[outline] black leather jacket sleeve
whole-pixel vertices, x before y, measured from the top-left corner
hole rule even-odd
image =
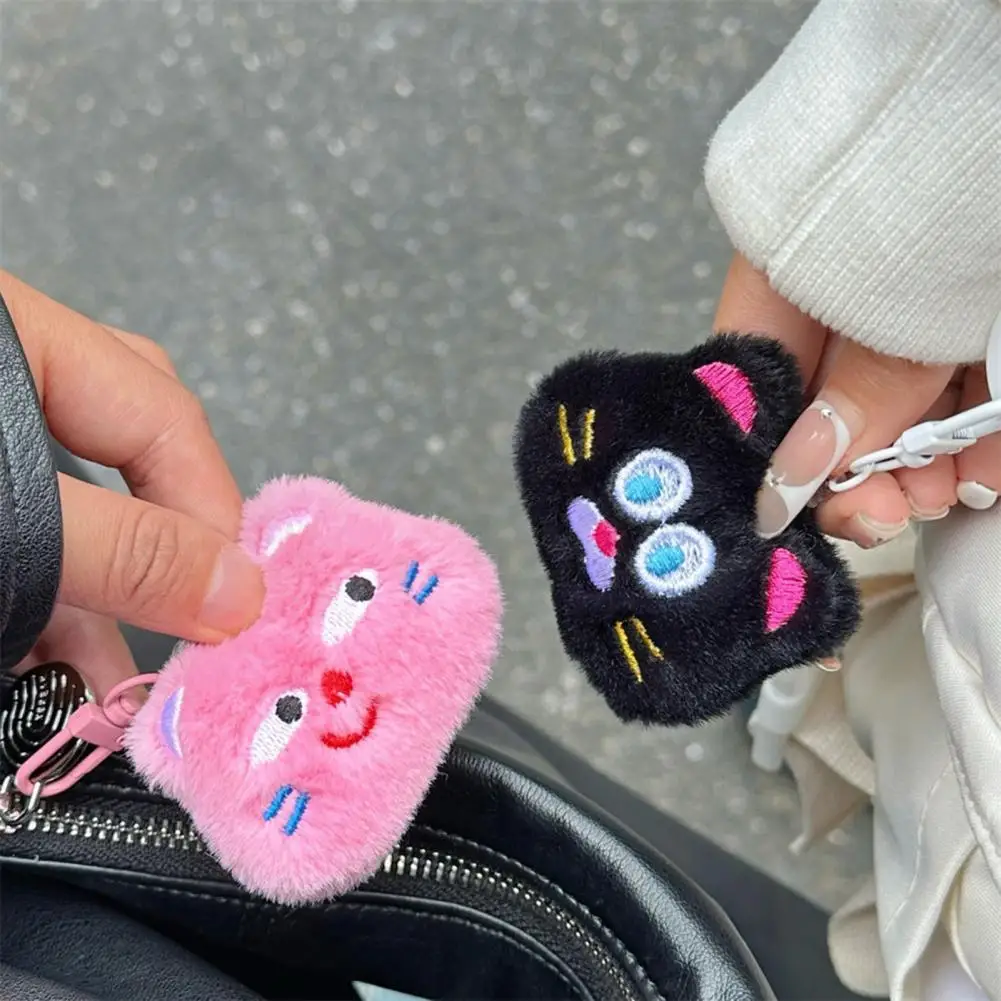
[[[0,296],[0,670],[7,671],[28,653],[50,618],[59,586],[62,552],[62,525],[57,476],[44,417],[34,382],[9,311]]]

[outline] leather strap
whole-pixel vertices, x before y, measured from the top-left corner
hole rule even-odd
[[[63,537],[58,481],[47,429],[33,379],[9,311],[0,296],[0,670],[6,670],[21,660],[34,645],[51,616],[60,580]]]

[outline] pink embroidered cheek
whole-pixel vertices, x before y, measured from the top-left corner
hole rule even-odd
[[[786,548],[777,548],[772,555],[768,574],[766,590],[766,632],[771,633],[786,625],[792,618],[804,600],[806,588],[806,574],[798,558]]]
[[[697,368],[693,373],[745,434],[750,433],[757,415],[757,402],[749,379],[742,371],[732,364],[720,361],[716,361]]]

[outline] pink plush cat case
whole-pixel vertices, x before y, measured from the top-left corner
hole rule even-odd
[[[272,482],[246,504],[242,543],[263,565],[268,596],[260,619],[244,633],[218,646],[181,646],[163,670],[126,734],[127,750],[144,778],[186,808],[214,856],[247,888],[277,902],[298,903],[328,899],[354,886],[375,870],[406,829],[449,746],[487,680],[498,645],[502,599],[495,567],[471,537],[451,524],[359,500],[338,485],[317,479],[285,479]]]

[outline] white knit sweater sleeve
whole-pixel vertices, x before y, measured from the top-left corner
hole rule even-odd
[[[822,0],[771,70],[724,120],[711,144],[705,173],[710,197],[735,247],[768,276],[778,293],[826,325],[878,351],[925,362],[971,362],[984,357],[990,327],[1001,308],[1001,2],[997,0]]]

